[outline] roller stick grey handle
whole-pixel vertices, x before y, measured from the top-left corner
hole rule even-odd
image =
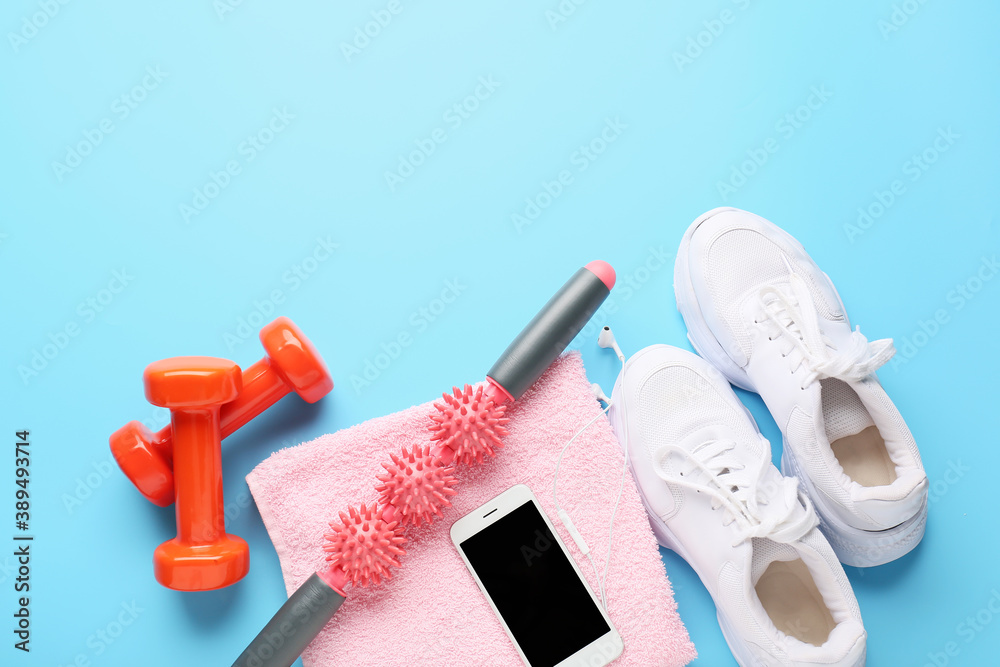
[[[232,667],[290,667],[338,610],[345,599],[343,595],[326,583],[319,575],[314,573],[289,598],[234,663]]]
[[[487,374],[490,379],[504,389],[514,400],[518,399],[565,349],[605,300],[614,284],[615,276],[613,269],[606,262],[596,261],[577,271],[546,304],[506,349]]]

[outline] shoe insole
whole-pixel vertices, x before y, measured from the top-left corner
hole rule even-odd
[[[897,479],[895,466],[890,457],[883,439],[876,426],[869,426],[857,434],[840,438],[831,444],[834,454],[847,476],[862,486],[869,487],[889,485]]]
[[[888,452],[883,438],[870,414],[858,395],[849,384],[834,378],[821,379],[821,397],[825,431],[835,456],[847,476],[862,486],[871,487],[891,484],[896,478],[895,466]]]
[[[805,563],[800,559],[789,561],[775,561],[770,564],[757,582],[755,589],[760,602],[774,624],[781,632],[802,642],[818,646],[825,644],[836,624]]]

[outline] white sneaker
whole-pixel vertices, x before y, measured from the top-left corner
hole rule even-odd
[[[836,288],[793,237],[765,219],[737,208],[718,208],[699,217],[685,233],[675,265],[676,300],[695,349],[737,385],[760,394],[783,433],[782,470],[788,475],[798,476],[815,505],[823,531],[843,563],[855,566],[880,565],[905,555],[921,540],[926,523],[928,483],[913,436],[874,374],[895,352],[890,338],[869,343],[859,330],[853,332]]]
[[[856,600],[840,562],[817,528],[818,520],[807,498],[799,492],[796,479],[783,477],[772,464],[770,446],[726,380],[704,360],[691,353],[664,344],[645,348],[629,359],[615,384],[609,418],[620,443],[627,443],[630,466],[658,541],[684,558],[698,574],[716,603],[720,625],[733,655],[742,667],[799,666],[853,667],[865,665],[866,635]]]

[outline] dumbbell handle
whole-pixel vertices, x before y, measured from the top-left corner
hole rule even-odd
[[[221,438],[224,439],[270,407],[292,390],[272,366],[269,359],[265,357],[243,371],[243,389],[236,399],[221,406],[219,418]],[[169,425],[154,434],[152,444],[165,461],[172,463],[174,456],[172,444],[172,429]]]
[[[221,438],[226,438],[261,413],[265,411],[293,390],[272,366],[270,361],[266,356],[243,371],[243,390],[235,400],[222,406],[220,414]]]
[[[171,409],[172,428],[177,435],[175,458],[178,470],[183,469],[184,473],[175,476],[176,493],[177,541],[187,544],[212,544],[225,534],[222,471],[219,432],[219,410],[216,405],[205,409]]]

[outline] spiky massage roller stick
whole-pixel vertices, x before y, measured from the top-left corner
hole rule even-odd
[[[236,661],[233,667],[289,667],[338,610],[345,599],[347,585],[376,585],[392,577],[392,568],[401,566],[399,557],[405,555],[403,531],[407,525],[419,526],[441,516],[455,492],[457,466],[481,464],[504,446],[507,405],[519,398],[563,351],[605,300],[615,282],[615,271],[604,261],[594,261],[574,274],[511,343],[487,374],[486,382],[474,387],[455,388],[436,403],[430,418],[428,442],[402,448],[399,453],[389,453],[389,461],[382,464],[385,472],[377,476],[377,501],[340,511],[325,537],[328,566],[312,575],[298,588]]]

